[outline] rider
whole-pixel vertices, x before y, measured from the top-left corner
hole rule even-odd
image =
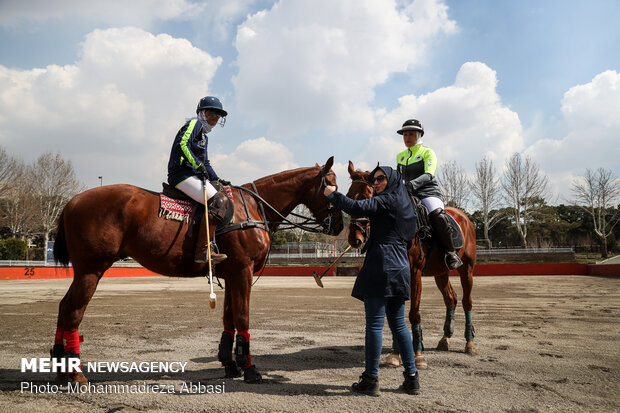
[[[211,132],[214,126],[219,123],[223,128],[227,114],[218,98],[211,96],[207,96],[199,100],[196,111],[197,116],[187,120],[177,133],[172,146],[168,167],[168,183],[201,204],[204,203],[203,182],[205,182],[207,194],[207,203],[210,216],[209,231],[213,238],[217,222],[223,219],[229,200],[223,192],[218,192],[209,181],[218,181],[223,185],[230,185],[230,182],[219,178],[211,166],[208,157],[207,150],[208,138],[207,133]],[[206,229],[203,221],[196,247],[195,262],[204,263],[206,256]],[[228,257],[224,254],[215,253],[211,251],[211,259],[215,262],[220,262]]]
[[[410,119],[405,121],[397,133],[403,136],[406,149],[397,155],[397,169],[403,177],[408,192],[420,199],[429,213],[429,218],[433,227],[437,230],[438,237],[445,250],[444,262],[450,270],[460,267],[462,262],[455,249],[451,234],[451,228],[449,218],[445,211],[441,193],[435,175],[437,163],[435,152],[430,148],[423,145],[421,139],[424,134],[424,128],[418,119]]]

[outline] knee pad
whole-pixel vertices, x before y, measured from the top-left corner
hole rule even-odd
[[[217,222],[223,222],[226,218],[226,213],[229,205],[229,201],[226,195],[222,192],[219,192],[207,201],[210,216]]]

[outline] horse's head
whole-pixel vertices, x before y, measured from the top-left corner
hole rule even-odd
[[[327,160],[326,164],[322,166],[316,165],[319,170],[315,180],[313,180],[313,188],[305,194],[304,204],[305,204],[322,227],[322,232],[329,235],[337,235],[342,231],[343,225],[342,212],[331,205],[323,193],[326,186],[331,185],[337,187],[336,176],[334,172],[331,168],[333,165],[333,156]]]
[[[373,193],[373,188],[369,182],[370,171],[355,170],[353,163],[349,161],[348,171],[352,182],[350,187],[346,195],[350,198],[356,200],[366,199],[372,197]],[[351,222],[350,220],[348,241],[351,246],[355,248],[360,248],[366,241],[369,235],[370,224],[368,218],[351,216]]]

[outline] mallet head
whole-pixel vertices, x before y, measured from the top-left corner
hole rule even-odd
[[[317,272],[315,271],[313,271],[313,276],[316,282],[319,287],[324,288],[321,278]]]

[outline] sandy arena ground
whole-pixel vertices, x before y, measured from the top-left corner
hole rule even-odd
[[[264,384],[245,384],[242,379],[226,379],[217,361],[217,347],[221,333],[222,290],[217,289],[218,301],[217,310],[209,310],[206,279],[148,278],[103,278],[79,329],[86,339],[82,346],[82,361],[148,361],[187,362],[185,373],[89,373],[91,383],[121,390],[123,385],[157,385],[173,393],[135,393],[68,393],[66,386],[51,394],[47,388],[55,383],[53,373],[20,373],[21,357],[47,357],[53,340],[58,302],[66,291],[71,280],[0,281],[0,411],[45,412],[89,411],[102,412],[173,411],[281,412],[298,411],[364,412],[369,411],[479,412],[620,411],[620,279],[573,276],[509,277],[479,277],[475,279],[473,320],[476,328],[477,356],[464,354],[464,316],[460,303],[456,315],[456,329],[450,352],[439,352],[434,348],[441,337],[445,308],[433,279],[424,278],[422,313],[428,370],[420,371],[421,395],[412,397],[398,390],[402,380],[401,368],[382,368],[380,374],[381,398],[353,394],[349,388],[363,370],[364,319],[362,303],[349,296],[354,277],[324,278],[325,289],[318,288],[311,277],[262,277],[254,287],[251,302],[251,348],[254,362],[263,374]],[[40,394],[21,389],[25,384],[47,391]],[[193,387],[204,393],[188,393],[183,389]],[[451,279],[460,297],[458,278]],[[383,344],[391,343],[387,333]]]

